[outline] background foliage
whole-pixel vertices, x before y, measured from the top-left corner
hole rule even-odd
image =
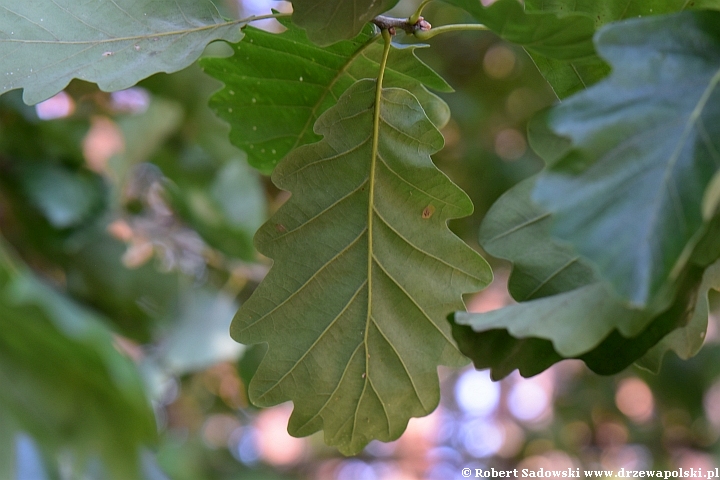
[[[67,2],[1,2],[0,40],[5,78],[0,104],[0,473],[3,478],[328,478],[454,478],[462,467],[639,469],[713,466],[720,429],[717,332],[712,289],[719,289],[717,227],[720,108],[720,5],[717,1],[565,2],[451,0],[429,4],[423,15],[435,25],[480,21],[492,31],[439,35],[417,49],[411,36],[399,35],[389,54],[382,139],[404,132],[397,143],[380,145],[379,155],[402,176],[378,176],[376,276],[336,274],[320,279],[334,291],[363,292],[363,281],[396,279],[397,290],[380,283],[375,336],[342,348],[318,333],[337,315],[311,291],[286,319],[264,300],[302,285],[298,257],[339,253],[367,227],[368,198],[363,190],[364,140],[372,137],[370,84],[376,79],[383,48],[367,20],[398,3],[393,13],[406,18],[418,2],[342,2],[332,12],[317,14],[333,2],[296,1],[279,34],[243,26],[251,15],[271,11],[255,2],[152,2],[128,0],[93,10]],[[353,407],[371,425],[358,435],[326,427],[325,440],[359,456],[343,460],[317,436],[295,440],[284,432],[307,434],[321,427],[307,424],[323,411],[314,377],[345,375],[332,353],[352,360],[361,346],[372,351],[364,371],[353,364],[351,390],[363,389]],[[466,298],[471,313],[457,313],[451,330],[462,352],[503,382],[493,383],[485,372],[440,370],[439,389],[434,365],[464,362],[445,346],[451,328],[443,316],[462,307],[459,294],[478,290],[490,280],[484,262],[445,228],[446,220],[470,213],[468,198],[431,164],[428,156],[476,205],[472,215],[450,221],[451,230],[490,259],[497,280],[486,292]],[[227,335],[231,319],[242,305],[233,333],[242,341],[267,341],[277,324],[310,309],[319,323],[283,330],[251,386],[266,347],[237,345]],[[332,236],[304,221],[355,191]],[[395,323],[394,309],[412,310],[429,311],[433,333]],[[303,166],[347,150],[348,163],[326,178]],[[276,367],[303,360],[308,379],[289,377],[306,387],[283,384],[291,370]],[[428,413],[440,401],[432,416],[410,422],[406,435],[390,445],[367,441],[398,438],[410,416]],[[392,349],[400,362],[377,377],[372,362],[387,364]],[[262,287],[271,262],[256,252],[251,238],[273,212],[256,239],[259,250],[277,262]],[[249,400],[266,407],[292,397],[296,406],[258,409]],[[654,377],[630,365],[636,361],[661,373]],[[361,118],[356,127],[331,120]],[[366,269],[367,255],[349,261]],[[394,110],[398,101],[416,117]],[[369,312],[348,315],[360,324]],[[337,296],[341,311],[353,301]],[[304,264],[312,279],[319,265]],[[331,412],[328,423],[350,414]]]

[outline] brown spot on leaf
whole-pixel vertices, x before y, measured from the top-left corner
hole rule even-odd
[[[428,205],[423,209],[422,216],[423,219],[428,219],[433,215],[435,211],[435,207],[432,205]]]
[[[281,224],[276,224],[275,227],[277,232],[281,233],[285,233],[287,230],[285,226]]]

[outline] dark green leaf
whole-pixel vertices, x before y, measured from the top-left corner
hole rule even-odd
[[[708,324],[708,314],[709,310],[708,295],[710,289],[720,290],[720,260],[706,269],[700,289],[696,305],[687,325],[672,331],[651,349],[638,363],[641,366],[655,372],[659,371],[663,357],[669,351],[675,352],[681,359],[686,360],[697,354],[704,342]]]
[[[220,39],[235,43],[242,38],[241,21],[224,21],[209,0],[179,0],[172,2],[161,2],[148,0],[120,0],[99,2],[91,8],[86,4],[69,1],[40,0],[31,2],[16,2],[12,0],[0,0],[0,47],[3,51],[3,71],[0,75],[1,93],[18,88],[24,88],[23,98],[26,103],[35,104],[52,96],[64,88],[74,77],[96,83],[105,91],[114,91],[130,87],[142,79],[158,72],[174,72],[187,67],[199,57],[208,43]]]
[[[589,265],[575,253],[570,246],[558,242],[549,235],[551,220],[551,214],[531,201],[530,195],[535,183],[535,178],[530,178],[517,185],[503,195],[493,206],[487,214],[481,226],[479,240],[484,249],[491,255],[513,261],[513,269],[508,286],[510,293],[516,300],[521,302],[569,291],[596,282],[597,278]]]
[[[557,13],[561,15],[567,15],[573,13],[585,15],[593,20],[596,26],[600,27],[611,22],[653,15],[661,15],[675,13],[687,9],[720,9],[720,0],[697,0],[693,1],[683,0],[606,0],[602,1],[590,0],[526,0],[525,5],[528,12],[540,11]]]
[[[294,194],[256,235],[257,248],[275,262],[266,279],[239,311],[231,330],[233,337],[244,344],[267,342],[270,348],[250,386],[251,400],[260,407],[292,400],[296,405],[288,426],[292,435],[307,435],[324,428],[326,441],[347,454],[359,452],[373,438],[389,441],[400,437],[410,417],[426,415],[437,406],[439,395],[436,365],[462,365],[465,361],[454,346],[445,317],[452,309],[463,309],[461,294],[483,288],[492,277],[486,262],[446,228],[448,219],[469,215],[473,209],[469,198],[434,166],[429,156],[443,146],[443,139],[412,94],[399,88],[382,89],[377,138],[373,129],[376,81],[362,79],[345,92],[336,105],[320,116],[315,128],[323,141],[296,149],[274,170],[273,182]],[[377,140],[377,157],[372,153]]]
[[[691,274],[682,283],[677,298],[671,306],[668,301],[649,310],[633,310],[615,297],[608,286],[598,281],[590,266],[577,256],[569,245],[559,243],[549,235],[551,215],[530,200],[530,194],[536,179],[531,178],[519,184],[504,194],[489,211],[481,228],[480,243],[490,254],[513,261],[513,270],[509,283],[510,292],[523,303],[484,313],[455,313],[453,325],[453,334],[462,352],[472,358],[476,368],[491,368],[494,378],[502,378],[517,368],[524,377],[536,374],[564,358],[581,358],[596,372],[609,373],[621,370],[636,360],[665,335],[675,328],[685,325],[687,307],[700,282]],[[558,146],[558,139],[534,124],[531,137],[542,151],[551,152],[550,145]],[[707,318],[707,307],[704,312],[697,309],[696,315]]]
[[[580,358],[594,372],[605,375],[618,373],[639,359],[668,334],[686,325],[693,314],[700,285],[701,268],[693,266],[686,272],[681,281],[677,296],[670,308],[646,322],[647,327],[634,337],[626,337],[617,330],[613,330],[594,347],[582,354],[571,357],[559,354],[553,341],[533,336],[524,336],[534,328],[528,324],[533,311],[527,310],[516,312],[527,317],[513,317],[508,314],[508,308],[488,313],[505,322],[498,328],[485,321],[482,314],[456,313],[453,323],[453,336],[456,340],[462,353],[471,358],[477,368],[490,368],[494,379],[500,379],[518,368],[522,376],[531,376],[541,372],[553,364],[565,358]],[[621,323],[633,317],[619,306],[612,307],[604,304],[601,296],[596,297],[588,296],[587,311],[576,310],[577,316],[573,318],[567,315],[566,308],[558,302],[556,311],[546,310],[544,304],[538,311],[538,320],[550,325],[563,320],[570,329],[577,329],[575,323],[584,325],[588,314],[596,321]],[[639,311],[634,314],[635,318],[650,317],[648,312]],[[539,300],[549,303],[563,295],[557,295]],[[507,332],[511,327],[521,333],[516,336]],[[573,348],[568,338],[568,344],[562,347],[571,352]],[[523,307],[540,301],[536,300],[518,305]],[[602,315],[594,312],[597,307],[608,315]],[[565,295],[591,288],[582,287]],[[547,317],[548,313],[556,313],[558,318]],[[562,337],[562,330],[556,329],[557,336]],[[611,315],[620,315],[624,318],[613,319]],[[516,327],[515,321],[522,324]]]
[[[603,1],[587,0],[526,0],[525,5],[528,12],[553,12],[561,15],[576,14],[585,15],[594,21],[597,29],[607,23],[652,15],[660,15],[672,13],[687,9],[720,9],[720,0],[704,0],[688,2],[687,0],[652,0],[644,1],[610,0]],[[560,99],[564,98],[575,92],[582,90],[592,85],[609,74],[610,67],[597,55],[583,59],[568,61],[560,61],[534,54],[531,54],[540,71],[553,88]]]
[[[294,23],[307,30],[309,38],[315,43],[322,46],[326,46],[341,40],[352,38],[360,32],[365,24],[370,21],[376,16],[392,8],[399,0],[345,0],[341,1],[331,0],[292,0],[293,6],[293,14],[292,18]]]
[[[280,21],[289,29],[281,34],[274,34],[250,27],[246,29],[247,39],[233,46],[236,55],[228,58],[209,58],[201,60],[201,65],[208,74],[224,82],[226,86],[211,98],[210,104],[217,115],[231,125],[230,140],[237,146],[247,152],[250,164],[268,174],[284,156],[298,146],[318,141],[320,137],[312,130],[314,123],[321,114],[335,104],[340,95],[358,79],[377,77],[383,47],[376,42],[378,37],[373,26],[368,26],[355,38],[337,43],[323,49],[310,42],[304,32],[286,20]],[[415,56],[414,51],[417,46],[393,47],[389,58],[385,86],[406,88],[417,97],[430,119],[439,127],[443,127],[451,115],[447,106],[441,99],[428,91],[426,87],[442,91],[453,91],[448,84]]]
[[[516,338],[540,338],[550,340],[555,351],[566,358],[578,356],[591,350],[616,328],[627,338],[640,333],[653,317],[646,312],[629,309],[613,296],[612,292],[606,285],[599,283],[591,267],[567,245],[559,243],[549,235],[551,214],[531,201],[530,194],[535,183],[535,177],[522,182],[504,194],[489,211],[481,227],[480,243],[490,254],[513,261],[513,270],[509,283],[509,289],[514,298],[523,303],[481,314],[457,312],[455,322],[461,325],[470,325],[476,331],[503,329]]]
[[[597,37],[598,50],[615,68],[607,80],[559,105],[550,115],[551,129],[572,140],[572,150],[550,166],[538,179],[534,197],[554,214],[553,233],[573,243],[578,252],[593,261],[604,278],[610,281],[620,294],[638,306],[648,305],[672,280],[671,273],[682,269],[682,252],[703,226],[701,204],[706,186],[720,165],[720,51],[720,12],[689,13],[642,19],[605,27]]]

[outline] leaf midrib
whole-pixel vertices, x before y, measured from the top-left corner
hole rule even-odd
[[[663,188],[659,189],[656,198],[655,207],[652,213],[649,225],[655,225],[660,214],[662,202],[657,200],[664,195],[665,190],[670,194],[670,183],[675,166],[678,161],[690,134],[697,124],[712,94],[720,82],[720,69],[718,69],[712,77],[686,121],[685,126],[676,147],[668,161],[664,173],[662,184]],[[683,222],[687,225],[687,220],[681,205],[673,205],[680,208],[679,213]],[[642,245],[649,245],[647,236]],[[680,200],[673,196],[674,204]],[[647,231],[648,237],[652,232],[652,228]]]
[[[247,18],[221,23],[217,23],[194,28],[132,36],[122,37],[117,37],[106,39],[72,41],[52,40],[26,40],[14,38],[8,38],[0,39],[0,43],[40,44],[59,45],[92,45],[90,46],[119,42],[134,41],[152,38],[175,36],[185,35],[198,32],[223,28],[229,26],[244,24],[260,19],[259,15]]]

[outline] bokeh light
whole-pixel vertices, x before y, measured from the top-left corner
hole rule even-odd
[[[492,78],[498,80],[505,79],[513,73],[516,63],[516,55],[509,47],[503,44],[497,44],[488,49],[483,59],[483,67],[487,75]]]
[[[62,91],[49,99],[39,103],[35,107],[37,116],[42,120],[49,120],[63,118],[71,115],[75,109],[75,102],[66,92]]]
[[[633,421],[637,423],[644,423],[648,421],[652,418],[654,407],[654,401],[652,393],[646,383],[635,377],[632,377],[621,380],[616,391],[615,400],[617,406],[620,411]]]
[[[551,397],[545,386],[534,377],[533,379],[523,379],[518,381],[512,386],[508,396],[507,405],[513,416],[519,420],[527,422],[534,422],[546,419],[550,413],[550,405]]]
[[[455,387],[456,400],[461,410],[470,415],[477,416],[487,416],[494,412],[498,405],[500,397],[500,389],[499,384],[493,382],[488,371],[467,370],[459,377]]]
[[[258,431],[257,440],[257,447],[260,458],[271,465],[280,466],[287,466],[298,462],[306,451],[306,439],[291,437],[287,431],[287,425],[293,408],[289,403],[284,405],[261,411],[257,418],[255,425]]]

